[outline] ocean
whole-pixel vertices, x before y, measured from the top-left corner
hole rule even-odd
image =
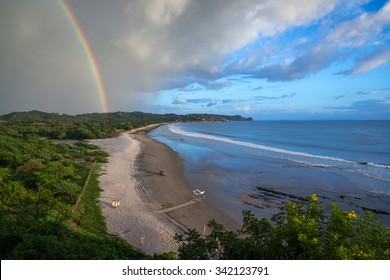
[[[206,191],[208,200],[218,208],[237,220],[241,220],[241,210],[250,210],[261,216],[269,216],[276,213],[281,206],[280,201],[283,198],[305,197],[313,193],[318,194],[324,201],[339,202],[344,208],[352,208],[359,212],[363,209],[372,209],[387,216],[390,211],[390,121],[250,121],[246,122],[220,122],[167,124],[150,132],[151,137],[171,147],[184,159],[186,175],[194,187]]]

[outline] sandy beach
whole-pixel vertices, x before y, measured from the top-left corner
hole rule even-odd
[[[130,133],[125,133],[116,138],[91,141],[109,153],[108,163],[103,166],[103,172],[99,179],[102,190],[100,201],[109,232],[120,237],[149,254],[171,251],[177,251],[178,245],[173,238],[176,233],[181,233],[188,229],[196,228],[201,233],[209,220],[214,219],[225,224],[230,229],[238,229],[239,225],[212,207],[207,201],[207,194],[205,200],[193,197],[194,187],[189,184],[184,175],[182,159],[169,147],[152,139],[138,130],[138,134]],[[112,200],[120,199],[120,206],[115,209],[112,205]],[[165,177],[159,173],[160,168],[165,170]]]
[[[193,190],[197,189],[197,186],[192,186],[187,180],[184,174],[183,159],[174,151],[166,145],[156,141],[144,134],[137,134],[132,136],[142,144],[142,149],[137,166],[138,166],[138,179],[141,184],[140,193],[143,192],[144,197],[144,201],[149,201],[151,205],[161,213],[165,213],[183,228],[197,229],[199,232],[203,232],[204,227],[210,219],[214,219],[222,223],[229,229],[238,229],[239,225],[211,205],[207,198],[207,193],[205,193],[205,198],[193,198]],[[165,177],[159,174],[160,169],[165,170]]]
[[[344,208],[348,209],[352,206],[356,207],[357,212],[362,206],[366,209],[386,209],[385,201],[380,197],[358,192],[354,189],[349,188],[333,190],[328,188],[323,190],[319,189],[313,189],[314,184],[309,184],[307,189],[283,188],[283,181],[274,182],[280,188],[259,187],[256,193],[241,192],[236,200],[237,205],[226,204],[227,199],[221,200],[215,192],[205,192],[205,199],[193,198],[193,191],[203,185],[202,180],[214,181],[205,175],[200,176],[199,186],[190,184],[185,175],[183,159],[168,146],[154,140],[145,133],[157,125],[153,125],[142,129],[135,130],[130,133],[123,133],[120,137],[109,139],[95,140],[91,141],[109,153],[108,163],[103,166],[103,174],[99,177],[100,185],[103,190],[100,200],[109,232],[120,237],[149,254],[160,253],[177,250],[178,246],[174,239],[175,233],[182,233],[186,230],[195,228],[201,233],[209,233],[209,229],[205,226],[212,218],[223,224],[230,230],[236,230],[240,228],[240,222],[237,218],[237,213],[240,213],[239,208],[256,209],[261,210],[261,217],[270,217],[279,212],[284,203],[288,200],[294,201],[316,192],[324,202],[338,202]],[[389,215],[385,213],[377,217],[386,224],[390,224]],[[114,199],[120,199],[120,206],[115,208],[111,205]],[[231,211],[236,211],[236,218],[232,215]],[[164,176],[160,174],[160,170],[164,170]],[[238,203],[245,206],[237,207]]]

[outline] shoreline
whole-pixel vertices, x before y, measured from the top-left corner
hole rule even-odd
[[[174,220],[174,224],[179,224],[184,229],[195,229],[202,233],[206,224],[212,219],[224,224],[228,230],[236,230],[241,226],[210,204],[205,193],[205,199],[193,198],[193,191],[197,187],[191,185],[185,176],[184,161],[177,152],[173,151],[170,147],[153,139],[149,136],[144,134],[133,135],[134,138],[142,143],[143,149],[139,155],[138,170],[138,174],[146,199],[160,212],[164,213]],[[164,169],[166,173],[164,177],[159,174],[159,169]],[[208,232],[208,228],[206,228],[206,235]]]
[[[240,153],[217,148],[214,144],[206,145],[192,144],[190,139],[173,138],[166,141],[169,137],[164,138],[166,131],[162,129],[161,136],[158,132],[151,134],[156,138],[171,145],[182,155],[186,162],[186,176],[192,184],[206,187],[208,197],[215,207],[239,222],[242,220],[242,211],[249,210],[259,218],[269,218],[281,212],[286,201],[301,202],[308,196],[315,194],[319,197],[325,208],[329,209],[331,203],[337,203],[343,210],[352,211],[362,215],[364,211],[372,212],[375,218],[388,227],[390,226],[390,200],[388,195],[372,191],[363,184],[359,184],[359,175],[344,174],[336,169],[317,167],[291,163],[290,161],[282,159],[275,159],[260,155],[253,158],[246,154],[243,158]]]
[[[110,154],[108,158],[108,162],[102,168],[102,174],[99,178],[100,186],[102,190],[99,200],[102,207],[102,212],[106,219],[107,231],[111,234],[115,235],[125,240],[134,246],[149,254],[158,253],[175,250],[177,247],[173,238],[176,230],[171,223],[155,213],[155,210],[148,204],[143,201],[137,191],[138,181],[136,177],[137,172],[136,159],[140,151],[141,146],[139,142],[131,138],[129,134],[123,134],[116,138],[97,140],[93,140],[92,143],[99,146]],[[111,204],[114,199],[120,199],[120,207],[114,208]]]
[[[138,248],[151,255],[170,251],[177,252],[178,244],[174,239],[175,233],[182,233],[188,229],[197,229],[201,234],[209,220],[214,219],[223,224],[230,230],[238,229],[239,225],[211,206],[206,200],[194,199],[192,195],[193,186],[186,180],[184,173],[183,160],[168,146],[152,139],[143,133],[162,124],[156,124],[125,133],[116,138],[91,140],[91,143],[99,146],[109,154],[108,163],[104,164],[99,180],[102,191],[99,200],[102,207],[102,212],[106,219],[108,232],[121,238]],[[120,206],[115,208],[111,205],[114,199],[120,199]],[[159,165],[163,165],[167,176],[161,176],[158,171],[163,167]],[[206,227],[206,233],[210,230]]]
[[[155,140],[145,133],[163,124],[155,124],[124,133],[118,138],[95,140],[91,142],[98,145],[109,153],[109,161],[104,167],[106,172],[99,177],[100,185],[103,191],[99,200],[102,206],[103,214],[106,218],[108,232],[118,236],[138,248],[149,254],[177,251],[178,245],[173,238],[176,233],[182,233],[189,229],[195,229],[200,233],[209,234],[209,228],[204,226],[212,219],[224,225],[229,230],[236,231],[242,224],[228,212],[233,205],[221,203],[218,196],[214,193],[206,193],[206,200],[193,199],[193,191],[197,187],[189,182],[184,166],[184,159],[180,157],[178,153],[165,144]],[[280,207],[293,195],[300,197],[304,194],[295,194],[295,189],[276,188],[277,194],[273,188],[258,186],[257,193],[249,192],[241,192],[238,199],[248,207],[260,210],[264,218],[280,212]],[[363,199],[361,195],[346,195],[356,193],[348,189],[334,193],[329,189],[325,189],[326,197],[319,195],[327,200],[339,202],[342,207],[351,203],[360,205]],[[381,204],[380,199],[371,198],[365,207],[375,208]],[[111,201],[114,197],[121,200],[121,205],[115,210],[111,205]],[[378,215],[384,224],[389,224],[389,215]],[[310,193],[317,193],[320,189],[315,190],[310,187]],[[160,170],[165,170],[165,176],[160,175]]]

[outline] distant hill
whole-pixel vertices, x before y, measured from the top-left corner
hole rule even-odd
[[[123,112],[101,113],[90,113],[74,115],[75,116],[59,113],[49,113],[33,110],[35,111],[21,112],[15,112],[0,116],[0,120],[7,121],[98,121],[121,122],[132,121],[167,122],[180,122],[203,121],[253,121],[251,117],[247,118],[237,115],[233,116],[209,114],[191,114],[187,115],[165,114],[158,114],[139,112]]]
[[[48,113],[35,110],[31,111],[25,112],[15,112],[8,114],[0,116],[0,120],[9,121],[27,121],[46,120],[71,120],[74,118],[73,116],[60,113]]]

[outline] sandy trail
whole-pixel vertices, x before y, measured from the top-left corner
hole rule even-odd
[[[200,202],[200,200],[198,199],[193,199],[191,200],[186,202],[172,207],[165,208],[160,210],[160,212],[165,213],[166,213],[177,210],[184,207],[194,204],[198,202]]]

